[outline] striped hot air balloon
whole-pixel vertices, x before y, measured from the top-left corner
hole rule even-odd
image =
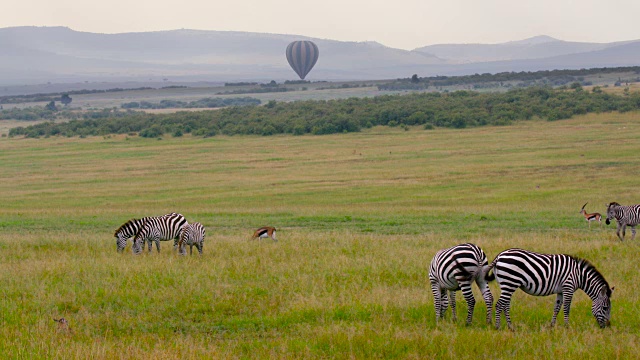
[[[300,79],[304,79],[311,70],[318,60],[319,52],[317,45],[310,41],[294,41],[287,46],[286,55],[288,61],[292,69],[299,75]]]

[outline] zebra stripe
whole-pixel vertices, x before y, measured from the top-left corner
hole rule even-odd
[[[203,244],[205,237],[205,229],[201,223],[197,222],[185,225],[182,229],[178,246],[180,255],[186,255],[186,245],[189,245],[190,249],[190,255],[192,255],[192,249],[194,245],[195,245],[200,255],[202,255]]]
[[[135,236],[132,249],[135,254],[139,254],[143,250],[145,241],[148,241],[149,252],[152,248],[152,241],[153,243],[155,240],[157,251],[160,252],[160,248],[159,241],[162,241],[174,239],[174,249],[177,248],[180,232],[183,226],[188,224],[183,215],[176,213],[172,213],[163,216],[150,218],[147,220]]]
[[[140,229],[147,220],[152,217],[144,217],[140,219],[132,219],[128,221],[123,224],[115,231],[114,236],[116,239],[117,252],[123,252],[127,244],[127,240],[132,237],[135,236]]]
[[[542,254],[520,249],[508,249],[499,254],[494,260],[489,267],[493,272],[501,290],[500,296],[496,306],[496,328],[500,328],[501,320],[501,312],[504,312],[508,327],[512,329],[510,317],[510,304],[513,293],[520,287],[527,294],[538,296],[547,296],[553,294],[557,294],[551,325],[555,325],[557,316],[562,305],[564,304],[564,323],[568,325],[570,308],[573,295],[577,289],[582,289],[592,300],[592,312],[601,328],[609,326],[610,322],[610,297],[613,290],[598,270],[586,260],[563,254]]]
[[[607,212],[607,217],[605,223],[609,226],[611,218],[617,220],[617,229],[616,233],[620,240],[623,242],[627,226],[630,226],[632,230],[632,240],[634,240],[636,233],[635,225],[640,224],[640,205],[622,206],[616,202],[612,202],[608,205]],[[620,234],[622,231],[622,237]]]
[[[491,324],[491,311],[493,303],[493,297],[487,283],[494,279],[488,276],[488,260],[482,249],[472,243],[467,243],[438,251],[434,257],[430,266],[429,277],[433,294],[436,314],[436,320],[443,318],[448,306],[448,301],[446,292],[448,289],[451,299],[451,306],[454,320],[456,319],[455,298],[455,290],[461,290],[468,305],[467,324],[471,324],[475,303],[471,285],[475,281],[482,293],[487,309],[486,321]]]

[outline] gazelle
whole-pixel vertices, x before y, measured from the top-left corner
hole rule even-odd
[[[580,212],[584,216],[586,221],[588,221],[589,225],[589,229],[590,227],[591,221],[595,221],[594,220],[599,222],[599,226],[601,223],[601,214],[599,213],[587,213],[585,209],[585,207],[588,203],[588,202],[583,205],[583,206]]]
[[[252,237],[252,240],[257,238],[261,238],[260,239],[269,237],[273,239],[273,240],[277,242],[276,235],[276,228],[268,226],[265,226],[260,228],[255,231]]]

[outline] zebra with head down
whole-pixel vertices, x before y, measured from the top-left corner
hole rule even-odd
[[[170,240],[174,239],[174,249],[178,248],[178,242],[183,226],[189,224],[183,215],[175,213],[147,219],[135,236],[132,249],[135,255],[142,252],[146,240],[149,244],[149,252],[152,248],[152,242],[156,243],[157,252],[160,252],[160,248],[159,241]]]
[[[614,288],[609,285],[601,273],[590,263],[586,260],[565,254],[543,254],[515,248],[502,251],[489,266],[499,284],[501,293],[495,307],[495,325],[498,329],[501,324],[501,313],[504,312],[508,327],[511,328],[510,310],[512,294],[518,289],[522,289],[525,293],[536,296],[545,296],[556,294],[556,300],[551,325],[555,325],[558,313],[563,306],[564,312],[564,321],[568,326],[570,308],[573,296],[578,289],[582,289],[592,300],[592,313],[602,329],[610,325],[611,307],[610,297]]]
[[[132,237],[135,236],[142,226],[150,217],[142,217],[144,218],[137,219],[133,218],[123,224],[115,231],[114,236],[116,239],[117,252],[123,252],[127,244],[127,240]]]

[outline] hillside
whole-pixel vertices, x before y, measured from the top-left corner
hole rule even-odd
[[[179,30],[139,33],[113,34],[100,34],[79,32],[60,27],[52,28],[20,27],[0,29],[0,45],[4,50],[0,58],[0,75],[5,83],[24,81],[92,81],[100,80],[119,81],[130,80],[141,81],[169,79],[179,81],[218,81],[292,79],[298,78],[289,67],[284,54],[286,47],[291,41],[308,38],[303,36],[212,31]],[[390,48],[373,42],[344,42],[320,39],[311,39],[320,47],[321,56],[316,67],[310,75],[310,79],[371,78],[395,76],[394,68],[405,67],[414,68],[430,64],[445,63],[432,55]]]
[[[347,42],[292,35],[221,31],[179,30],[134,33],[102,34],[75,31],[65,27],[15,27],[0,29],[0,86],[51,83],[131,82],[144,83],[208,82],[292,80],[297,78],[285,59],[284,52],[288,43],[295,40],[306,39],[314,41],[320,49],[320,57],[308,80],[357,80],[392,79],[411,76],[460,75],[491,72],[589,68],[638,65],[640,41],[617,42],[604,44],[568,42],[545,36],[499,44],[432,45],[410,51],[392,48],[375,42]]]
[[[532,38],[504,43],[498,44],[443,44],[427,46],[415,49],[416,52],[427,53],[455,63],[471,63],[501,61],[553,58],[559,56],[575,54],[582,54],[606,49],[630,43],[631,42],[599,43],[569,42],[560,40],[547,36],[538,36]]]

